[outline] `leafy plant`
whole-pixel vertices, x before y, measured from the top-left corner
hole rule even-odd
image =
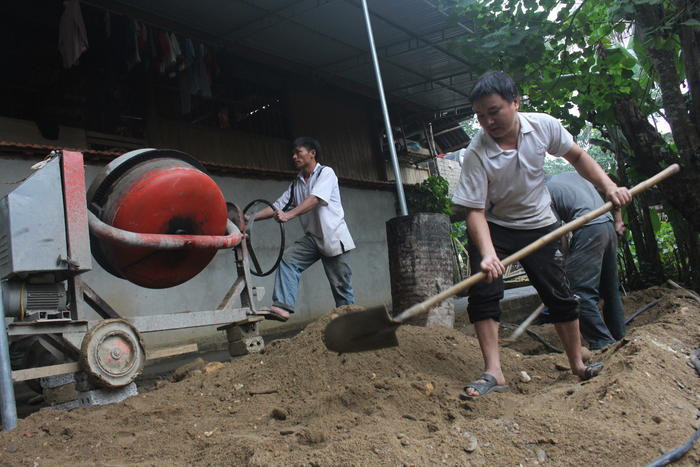
[[[451,201],[448,194],[449,188],[449,184],[447,180],[440,176],[431,176],[419,184],[413,185],[406,189],[406,200],[409,214],[413,214],[421,212],[426,212],[439,213],[451,215]]]

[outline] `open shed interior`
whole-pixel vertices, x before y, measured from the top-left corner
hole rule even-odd
[[[199,2],[91,1],[78,3],[85,34],[85,50],[66,57],[58,43],[67,20],[63,2],[31,0],[1,7],[4,26],[0,34],[7,49],[8,72],[0,76],[0,116],[3,120],[1,139],[8,143],[44,144],[118,154],[140,146],[169,147],[191,152],[200,160],[216,165],[284,171],[291,170],[287,154],[292,137],[311,133],[324,143],[325,154],[343,178],[370,181],[386,181],[388,152],[365,27],[359,1],[206,1],[206,8]],[[471,112],[466,95],[472,77],[450,46],[465,25],[449,26],[447,17],[431,2],[411,0],[409,7],[425,9],[425,15],[405,15],[391,2],[373,2],[371,16],[401,162],[408,166],[466,145],[468,139],[457,123]]]

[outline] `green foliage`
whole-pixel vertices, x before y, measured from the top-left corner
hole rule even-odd
[[[526,110],[545,112],[564,120],[572,134],[578,134],[586,125],[586,119],[600,126],[613,120],[612,104],[621,98],[631,96],[646,102],[649,109],[658,109],[657,103],[650,96],[650,87],[640,80],[645,73],[636,56],[622,45],[621,34],[629,34],[629,16],[624,9],[620,9],[617,0],[576,1],[527,0],[485,1],[457,0],[450,12],[464,24],[473,29],[473,34],[467,34],[459,44],[471,66],[478,73],[493,69],[500,69],[512,75],[521,86],[523,95],[528,97]],[[557,15],[548,14],[555,7]]]
[[[467,120],[460,122],[460,125],[471,140],[475,135],[476,135],[481,128],[475,115]]]
[[[466,221],[462,220],[463,221],[453,222],[452,225],[451,234],[452,238],[458,241],[466,247],[468,241]]]
[[[610,142],[602,136],[600,131],[588,123],[576,139],[579,145],[591,155],[608,174],[614,174],[617,169],[617,163],[612,152],[612,146]],[[552,174],[573,171],[574,169],[565,159],[558,157],[547,157],[545,160],[545,172]]]
[[[655,210],[651,210],[650,212],[655,236],[659,250],[665,275],[678,280],[680,271],[682,265],[678,263],[682,260],[678,256],[678,250],[676,237],[670,222],[662,220]]]
[[[440,176],[431,176],[421,183],[411,186],[406,189],[406,200],[408,209],[410,214],[414,214],[420,212],[426,212],[441,213],[450,215],[451,211],[451,201],[448,195],[449,187],[448,181],[444,178]]]
[[[462,50],[472,69],[477,75],[489,70],[501,70],[511,75],[519,83],[523,97],[522,110],[544,112],[561,119],[583,148],[592,155],[607,172],[613,173],[617,170],[615,154],[624,162],[627,176],[633,180],[645,178],[639,167],[645,162],[636,160],[632,152],[618,153],[623,141],[614,110],[614,104],[631,101],[645,118],[661,112],[660,91],[649,51],[661,50],[675,59],[680,80],[685,79],[685,71],[680,56],[681,46],[678,34],[681,25],[697,28],[698,2],[664,0],[442,0],[441,4],[454,19],[471,30],[454,45]],[[652,5],[659,12],[655,29],[639,27],[638,20],[639,11]],[[547,158],[545,169],[552,174],[572,169],[566,162],[558,158]],[[676,162],[679,152],[671,141],[666,147],[658,148],[669,162]],[[658,232],[663,237],[670,227],[661,222]],[[665,253],[664,261],[674,261],[670,253]]]
[[[558,157],[548,156],[545,160],[544,169],[547,174],[553,174],[551,175],[567,172],[574,170],[574,169],[564,158]]]
[[[631,150],[621,130],[616,109],[629,108],[641,112],[641,120],[657,116],[664,111],[659,80],[653,65],[661,57],[672,57],[680,82],[666,83],[664,89],[683,87],[686,100],[691,101],[689,86],[681,86],[686,77],[685,63],[681,58],[682,44],[679,34],[682,27],[700,30],[700,3],[691,1],[647,0],[438,0],[446,12],[467,31],[453,46],[463,52],[471,70],[477,75],[490,70],[501,70],[511,75],[520,85],[523,98],[522,110],[544,112],[561,119],[583,148],[592,155],[608,173],[617,172],[617,159],[626,165],[620,168],[632,182],[648,177],[648,160],[640,160]],[[669,276],[675,275],[668,269],[688,261],[679,257],[671,225],[652,216],[665,269]],[[696,156],[696,152],[680,149],[667,138],[668,144],[653,148],[664,162],[680,162]],[[545,167],[546,172],[556,173],[572,169],[561,158],[548,158]],[[635,247],[630,236],[630,249],[634,253]]]
[[[456,270],[453,278],[456,283],[464,279],[470,275],[469,256],[467,248],[468,243],[468,239],[466,221],[452,222],[451,234]]]
[[[609,174],[615,174],[617,170],[617,162],[615,158],[613,147],[610,141],[604,137],[599,129],[588,123],[576,138],[579,145],[594,158],[603,169]]]

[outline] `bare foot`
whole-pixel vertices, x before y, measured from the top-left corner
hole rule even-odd
[[[286,310],[282,308],[274,306],[269,307],[269,311],[285,319],[289,319],[290,313]]]
[[[584,347],[581,347],[581,352],[582,360],[585,364],[586,363],[590,360],[591,356],[591,352],[588,348]]]

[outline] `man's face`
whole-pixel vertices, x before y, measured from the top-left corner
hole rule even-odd
[[[517,113],[521,99],[517,96],[511,104],[499,95],[494,93],[479,99],[472,104],[475,111],[479,122],[481,126],[494,140],[498,140],[517,130]]]
[[[292,156],[294,165],[298,169],[310,168],[314,165],[315,161],[315,150],[309,150],[303,146],[296,146]]]

